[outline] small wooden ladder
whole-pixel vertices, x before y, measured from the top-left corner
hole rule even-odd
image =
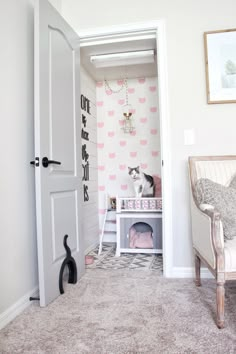
[[[114,218],[112,219],[108,218],[109,212],[115,212],[115,210],[107,208],[105,212],[102,228],[100,236],[100,240],[98,254],[99,255],[101,254],[102,250],[104,235],[105,234],[112,234],[116,235],[116,231],[110,230],[106,230],[106,225],[109,224],[116,224],[116,217],[114,220]]]

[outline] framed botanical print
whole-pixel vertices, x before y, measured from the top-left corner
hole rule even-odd
[[[209,104],[218,103],[232,103],[236,102],[236,29],[229,29],[225,30],[222,30],[206,32],[204,34],[205,59],[206,73],[207,101]]]

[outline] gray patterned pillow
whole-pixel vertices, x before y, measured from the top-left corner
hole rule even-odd
[[[232,186],[227,187],[205,178],[197,180],[196,185],[195,184],[196,197],[199,204],[203,204],[204,203],[213,205],[220,213],[222,218],[223,227],[224,233],[224,237],[225,241],[233,239],[236,235],[236,189],[231,187]]]

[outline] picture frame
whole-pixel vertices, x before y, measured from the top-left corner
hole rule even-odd
[[[116,210],[116,198],[114,197],[110,197],[110,202],[111,210]]]
[[[221,30],[204,32],[205,65],[206,71],[206,78],[207,100],[207,104],[232,103],[236,103],[236,29],[227,29],[225,30]]]

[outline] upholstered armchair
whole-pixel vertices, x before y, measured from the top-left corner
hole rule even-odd
[[[236,156],[221,156],[199,157],[189,157],[189,166],[191,193],[191,205],[192,235],[193,247],[195,258],[196,285],[201,286],[200,273],[201,261],[205,264],[216,279],[216,285],[217,325],[220,329],[224,327],[224,301],[225,293],[224,286],[226,281],[236,279],[236,194]]]

